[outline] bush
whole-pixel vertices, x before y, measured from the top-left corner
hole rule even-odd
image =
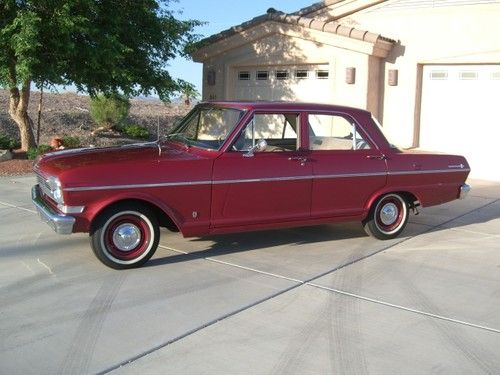
[[[0,132],[0,149],[5,149],[10,150],[15,149],[20,147],[20,142],[15,139],[4,134]]]
[[[99,95],[91,99],[90,106],[90,115],[99,128],[100,127],[107,129],[110,129],[121,124],[127,117],[130,109],[130,101],[124,96],[116,94],[110,95]]]
[[[146,139],[148,139],[150,135],[149,131],[145,128],[141,126],[133,124],[128,124],[121,127],[120,126],[120,131],[121,131],[125,134],[133,138]]]
[[[41,144],[41,145],[31,148],[27,151],[27,155],[28,159],[32,160],[36,158],[38,156],[50,151],[53,151],[53,148],[49,145]]]
[[[80,147],[81,143],[80,139],[78,137],[70,136],[65,136],[61,138],[62,142],[62,145],[66,148],[76,148]]]

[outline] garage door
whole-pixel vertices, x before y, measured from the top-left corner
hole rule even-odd
[[[497,162],[499,160],[500,142],[500,65],[430,65],[424,67],[423,74],[420,143],[421,148],[429,150],[461,154],[467,157],[472,169],[470,177],[500,181],[500,169]]]
[[[308,102],[331,103],[333,98],[333,87],[331,74],[328,64],[321,64],[317,65],[283,66],[239,67],[234,70],[236,77],[236,91],[235,95],[237,100],[290,100]]]

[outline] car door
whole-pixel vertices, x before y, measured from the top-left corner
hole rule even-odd
[[[307,153],[301,146],[301,130],[299,113],[274,111],[276,112],[254,113],[229,149],[215,160],[213,174],[212,207],[212,228],[266,224],[270,225],[285,222],[308,219],[310,215],[312,180],[312,166],[306,160]],[[267,147],[253,151],[259,140],[266,140]]]
[[[385,157],[376,147],[359,124],[349,115],[342,113],[309,113],[307,116],[310,157],[314,177],[312,187],[311,218],[342,216],[349,216],[356,217],[362,214],[366,203],[373,193],[385,186],[387,177],[387,169]]]

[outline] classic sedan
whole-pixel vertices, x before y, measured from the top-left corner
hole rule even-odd
[[[155,253],[159,240],[161,227],[178,230],[186,237],[347,221],[360,221],[368,234],[382,240],[394,238],[405,228],[410,212],[417,212],[417,207],[436,205],[464,197],[471,188],[465,182],[470,171],[466,158],[459,156],[400,150],[389,143],[375,119],[366,110],[330,105],[272,102],[209,102],[199,104],[164,138],[154,142],[112,148],[68,150],[46,154],[36,161],[34,168],[39,182],[32,190],[32,199],[41,216],[58,234],[89,232],[92,249],[99,260],[108,266],[118,269],[137,267],[143,264]]]

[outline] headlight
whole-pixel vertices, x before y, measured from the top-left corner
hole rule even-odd
[[[60,204],[64,204],[63,193],[62,194],[61,184],[58,178],[57,177],[53,177],[51,176],[46,180],[47,184],[50,189],[50,194],[56,203]]]

